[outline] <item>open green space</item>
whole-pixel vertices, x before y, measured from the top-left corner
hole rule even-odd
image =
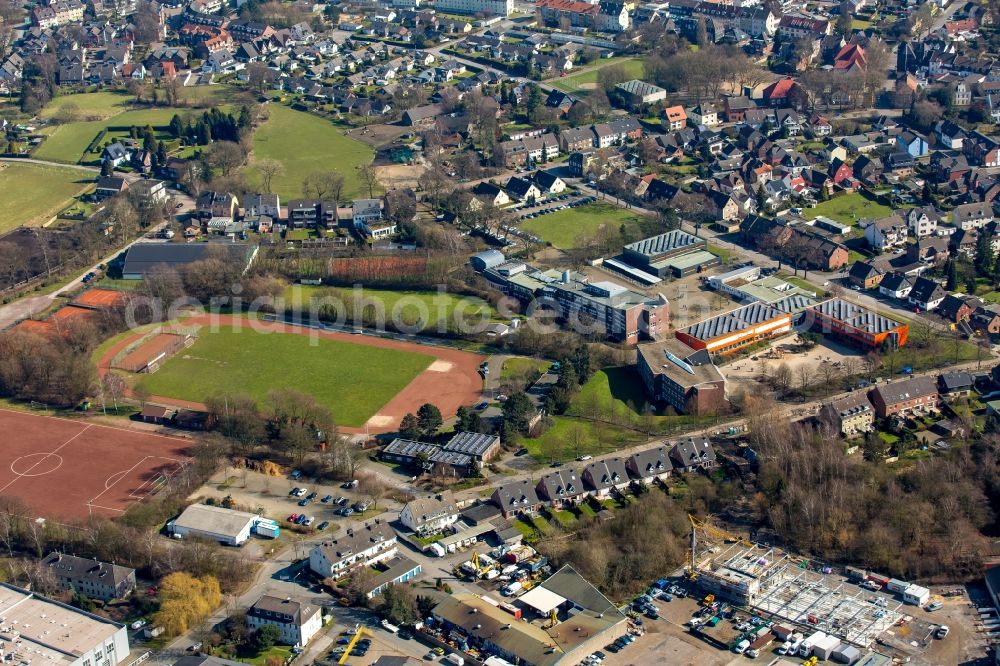
[[[511,357],[504,361],[500,376],[500,380],[507,380],[521,377],[533,370],[544,373],[552,363],[546,360],[527,357]]]
[[[368,196],[367,186],[362,183],[357,168],[372,161],[375,152],[370,146],[345,135],[343,129],[320,117],[273,103],[269,108],[269,120],[255,131],[254,150],[256,159],[273,159],[282,163],[285,172],[272,179],[272,190],[285,200],[301,197],[303,180],[309,174],[318,171],[336,171],[345,178],[343,197]]]
[[[616,234],[621,225],[632,226],[637,225],[638,215],[606,203],[598,202],[589,205],[566,209],[521,222],[521,228],[561,249],[568,249],[580,246],[604,227],[609,226]]]
[[[362,309],[371,304],[384,309],[386,322],[397,321],[409,327],[421,323],[423,330],[444,328],[445,331],[455,329],[457,321],[476,322],[493,320],[496,314],[492,307],[481,299],[444,292],[392,290],[364,288],[356,292],[354,289],[303,285],[293,285],[287,288],[284,295],[286,306],[304,313],[310,313],[322,303],[341,302],[345,304],[348,321],[352,320],[356,299]],[[358,319],[362,319],[362,314],[358,312]]]
[[[610,424],[559,416],[553,417],[554,425],[538,438],[524,439],[523,444],[533,458],[540,463],[545,464],[572,460],[581,455],[599,455],[612,452],[645,441],[645,437],[634,431]]]
[[[24,163],[0,163],[0,209],[3,213],[0,217],[0,234],[22,225],[43,224],[66,207],[73,198],[89,187],[93,180],[85,171],[73,169]]]
[[[627,412],[637,415],[650,411],[652,407],[647,399],[644,385],[640,377],[633,367],[625,367],[607,368],[596,373],[584,384],[569,410],[570,414],[589,417],[599,417],[603,414],[610,414],[616,411]]]
[[[619,65],[623,66],[628,77],[641,79],[644,75],[643,61],[639,58],[613,58],[609,60],[603,60],[578,73],[550,80],[548,83],[554,87],[565,92],[577,92],[591,88],[596,84],[599,70],[612,65]]]
[[[860,218],[879,218],[887,216],[893,212],[891,208],[865,198],[861,193],[856,192],[832,198],[827,201],[818,203],[815,207],[803,210],[805,215],[808,219],[813,219],[819,216],[827,217],[847,225],[855,225]]]
[[[311,395],[330,408],[337,424],[356,428],[364,423],[434,360],[434,356],[295,334],[254,332],[248,324],[238,331],[228,326],[215,331],[203,327],[192,346],[168,360],[156,373],[144,377],[139,384],[155,395],[200,402],[212,395],[226,392],[247,394],[263,402],[269,391],[284,388],[295,389]]]
[[[146,107],[134,108],[129,106],[131,98],[121,94],[109,92],[99,92],[59,96],[49,103],[40,114],[45,117],[54,117],[70,103],[78,106],[80,119],[72,122],[46,127],[41,132],[48,137],[33,153],[33,157],[44,160],[69,163],[97,160],[98,154],[83,155],[100,131],[110,126],[166,126],[175,114],[182,117],[201,114],[205,110],[187,106],[150,108]],[[223,105],[234,98],[235,93],[226,86],[203,86],[198,88],[184,89],[183,98],[192,103],[203,103],[214,100]],[[108,134],[102,141],[98,153],[105,143],[128,135],[127,131]],[[94,116],[101,119],[86,120]],[[219,106],[225,110],[230,110],[224,106]]]

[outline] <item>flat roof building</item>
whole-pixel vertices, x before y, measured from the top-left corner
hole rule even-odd
[[[671,405],[678,413],[704,415],[721,413],[726,404],[726,380],[713,363],[709,352],[705,349],[695,350],[677,338],[638,345],[637,369],[652,400],[657,403]]]
[[[130,650],[125,626],[8,584],[0,584],[0,635],[12,637],[3,643],[4,661],[25,666],[41,666],[56,663],[65,666],[116,666],[128,657]]]
[[[122,278],[126,280],[137,280],[145,278],[148,274],[161,267],[180,269],[190,264],[207,258],[213,253],[218,253],[228,258],[244,272],[258,252],[257,246],[237,243],[221,242],[193,243],[165,243],[141,242],[133,245],[127,250],[122,271]]]

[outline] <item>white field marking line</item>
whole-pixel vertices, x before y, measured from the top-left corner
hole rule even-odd
[[[30,454],[26,454],[15,459],[10,464],[10,469],[13,474],[23,477],[34,477],[43,476],[54,472],[61,468],[64,462],[63,456],[53,453],[34,453]],[[49,457],[53,457],[58,458],[59,462],[56,467],[48,471],[30,475],[29,471],[35,467],[29,468],[28,472],[20,473],[14,469],[15,462],[31,456],[42,456],[36,465],[40,464]]]
[[[0,488],[0,494],[12,485],[23,478],[42,462],[40,460],[26,470],[23,474],[15,472],[17,477]],[[86,425],[86,426],[54,450],[47,453],[51,454],[55,454],[92,427],[91,423]],[[45,460],[46,458],[41,459]]]
[[[158,456],[145,456],[129,468],[113,473],[106,478],[105,485],[105,490],[100,493],[89,500],[86,504],[96,506],[93,503],[104,495],[135,469],[150,459],[158,459],[170,461],[176,464],[179,468],[183,468],[187,464],[178,459]],[[141,499],[134,496],[130,490],[129,497],[136,499]],[[139,488],[143,488],[150,481],[145,481]]]
[[[92,427],[117,431],[124,432],[134,435],[140,435],[148,437],[155,437],[169,440],[187,445],[193,444],[193,440],[189,439],[149,432],[143,430],[126,428],[101,424],[87,424],[88,428]],[[0,408],[0,413],[8,413],[17,415],[56,420],[68,423],[79,423],[72,420],[45,414],[36,414]]]

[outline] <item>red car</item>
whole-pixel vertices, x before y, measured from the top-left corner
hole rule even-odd
[[[299,515],[294,513],[289,516],[288,521],[293,523],[297,521]]]

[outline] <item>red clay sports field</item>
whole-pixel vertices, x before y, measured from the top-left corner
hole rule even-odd
[[[187,455],[188,440],[47,416],[0,410],[0,429],[3,445],[0,449],[0,496],[14,496],[22,499],[36,515],[58,521],[85,519],[90,515],[117,516],[160,486],[166,478],[177,473],[190,461]]]

